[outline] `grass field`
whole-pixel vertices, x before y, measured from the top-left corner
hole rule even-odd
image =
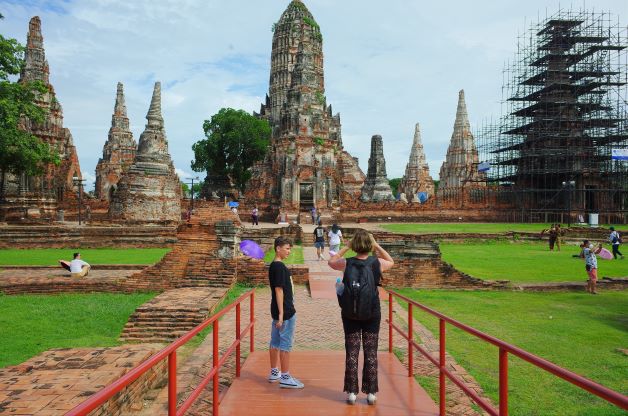
[[[515,242],[495,240],[478,243],[473,242],[461,243],[440,243],[443,260],[452,264],[458,269],[475,277],[492,280],[509,280],[517,283],[538,282],[583,281],[587,278],[583,259],[571,257],[581,251],[577,245],[563,245],[561,251],[550,252],[547,243],[537,242]],[[603,260],[598,258],[598,276],[620,277],[628,276],[628,260]]]
[[[447,291],[417,291],[403,288],[402,293],[451,317],[551,361],[559,365],[622,393],[628,392],[628,358],[624,350],[628,347],[628,291],[604,292],[597,296],[579,293],[473,292]],[[625,415],[625,412],[515,357],[509,357],[509,369],[510,415],[561,415],[598,416]],[[498,349],[448,325],[447,330],[447,349],[464,368],[472,374],[496,404],[498,396]],[[434,333],[438,334],[437,319],[418,311],[415,316]],[[420,379],[428,384],[427,389],[433,392],[438,380]]]
[[[112,248],[82,249],[69,248],[65,249],[0,249],[0,265],[31,265],[35,266],[58,265],[58,260],[72,260],[73,253],[79,251],[83,260],[91,264],[153,264],[159,261],[171,249],[165,248],[146,248],[120,249]]]
[[[549,228],[551,224],[537,223],[406,223],[398,224],[380,224],[381,228],[391,232],[404,233],[427,234],[450,233],[504,233],[509,231],[530,232],[536,232],[540,233],[543,229]]]
[[[286,260],[283,260],[285,264],[304,264],[303,249],[301,245],[293,245],[290,254]],[[271,247],[265,254],[264,259],[265,263],[269,263],[273,261],[275,254],[274,248]]]
[[[27,295],[5,296],[0,294],[0,331],[2,338],[0,345],[0,367],[18,364],[51,348],[90,347],[102,347],[119,345],[118,338],[128,318],[138,306],[152,298],[155,294],[144,293],[140,294],[73,294],[51,295]]]

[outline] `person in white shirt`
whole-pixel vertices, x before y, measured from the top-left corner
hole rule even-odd
[[[339,228],[337,224],[333,224],[328,234],[330,255],[334,255],[331,252],[337,253],[340,249],[340,245],[342,242],[342,233]]]
[[[91,268],[89,264],[81,259],[80,253],[76,252],[78,253],[74,253],[73,259],[70,263],[70,267],[71,277],[76,278],[87,276]]]
[[[609,241],[612,245],[612,251],[614,259],[617,259],[618,255],[619,255],[621,259],[625,259],[624,258],[623,254],[619,251],[619,247],[622,241],[620,236],[613,226],[611,226],[610,229],[611,232],[608,238]]]

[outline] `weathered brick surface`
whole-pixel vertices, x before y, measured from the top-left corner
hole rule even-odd
[[[19,365],[0,369],[0,413],[4,415],[33,415],[50,416],[63,414],[85,400],[90,396],[117,379],[158,351],[163,346],[154,344],[126,345],[108,348],[51,349]],[[162,381],[166,373],[166,361],[152,368],[129,386],[116,395],[104,405],[90,414],[94,416],[114,416],[128,413],[132,404],[140,401],[145,392]]]

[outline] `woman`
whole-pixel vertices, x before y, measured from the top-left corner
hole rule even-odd
[[[251,213],[252,221],[252,225],[259,225],[258,221],[258,217],[259,213],[257,205],[255,205]]]
[[[344,385],[344,391],[348,394],[347,399],[348,404],[354,404],[357,398],[358,391],[358,359],[361,341],[364,349],[364,363],[362,379],[362,392],[367,394],[367,402],[372,405],[376,402],[376,393],[378,392],[377,363],[378,338],[381,318],[381,311],[377,287],[382,285],[382,272],[390,269],[394,264],[393,259],[383,248],[376,243],[372,235],[364,230],[357,230],[349,245],[344,247],[328,261],[329,266],[336,270],[345,272],[343,280],[347,291],[349,267],[370,267],[375,284],[374,291],[372,318],[365,320],[358,320],[346,318],[343,309],[343,327],[345,334],[346,361]],[[344,259],[344,254],[350,249],[357,253],[355,257]],[[371,251],[375,252],[375,256],[368,256]]]
[[[330,247],[330,255],[339,251],[340,245],[342,242],[342,233],[339,228],[337,224],[333,224],[328,234],[329,243]]]

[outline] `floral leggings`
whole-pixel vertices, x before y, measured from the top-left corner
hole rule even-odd
[[[378,368],[377,359],[378,341],[380,322],[381,318],[378,317],[374,319],[366,321],[356,321],[343,318],[343,325],[345,337],[346,361],[344,383],[344,391],[348,393],[358,393],[358,361],[360,348],[360,344],[362,343],[364,355],[364,363],[362,375],[362,387],[361,391],[364,393],[378,393]]]

